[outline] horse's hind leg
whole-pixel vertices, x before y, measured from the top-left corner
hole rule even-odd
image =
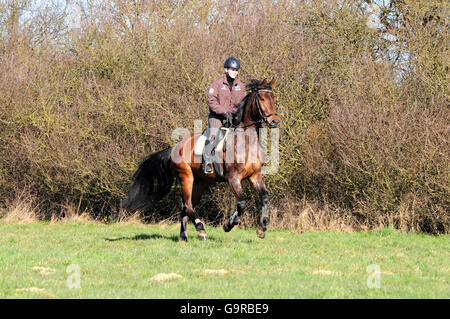
[[[181,222],[180,241],[187,241],[186,231],[188,218],[192,220],[198,233],[199,238],[203,240],[207,240],[207,234],[204,228],[203,224],[198,217],[193,208],[193,202],[196,204],[199,200],[201,195],[206,189],[207,184],[205,185],[202,183],[194,183],[194,177],[190,168],[184,170],[182,174],[180,174],[180,178],[182,193],[182,203],[183,201],[182,209]]]
[[[195,207],[200,201],[201,197],[208,188],[209,188],[210,184],[204,181],[200,180],[196,181],[194,181],[192,196],[192,206]],[[196,229],[198,233],[198,237],[203,240],[207,240],[207,234],[205,230],[203,222],[200,219],[198,215],[193,208],[192,210],[188,212],[188,215],[194,224]]]
[[[181,228],[179,237],[179,241],[187,241],[187,228],[188,218],[186,210],[183,202],[183,205],[181,213]]]
[[[193,183],[194,180],[192,172],[189,167],[184,167],[179,169],[179,177],[181,186],[182,194],[182,200],[181,223],[181,228],[179,237],[179,241],[187,241],[187,225],[189,217],[189,214],[192,209],[192,204],[191,202]]]

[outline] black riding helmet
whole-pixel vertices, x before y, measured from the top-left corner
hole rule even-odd
[[[224,63],[224,68],[229,68],[238,69],[239,71],[240,67],[240,61],[237,59],[233,57],[230,57],[226,59]]]

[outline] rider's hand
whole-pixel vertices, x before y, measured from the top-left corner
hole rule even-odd
[[[225,125],[226,127],[230,127],[231,126],[233,122],[233,118],[231,113],[229,112],[228,111],[225,115]]]

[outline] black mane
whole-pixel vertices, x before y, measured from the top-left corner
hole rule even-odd
[[[249,81],[251,82],[246,85],[246,89],[252,91],[256,90],[264,81],[261,81],[256,79],[252,79]],[[270,87],[270,86],[267,82],[265,86],[260,88],[261,89],[269,89]]]
[[[262,89],[270,89],[270,85],[268,84],[260,88],[261,84],[265,81],[261,81],[256,79],[251,79],[249,83],[247,84],[246,85],[246,89],[249,91],[240,104],[239,104],[237,113],[233,121],[233,124],[237,126],[243,120],[243,116],[245,108],[246,105],[249,97],[252,92],[259,88]]]
[[[247,94],[239,105],[235,116],[233,120],[233,125],[237,126],[238,124],[242,122],[244,115],[245,106],[249,97],[251,93],[257,89],[264,81],[256,80],[257,79],[253,79],[244,87],[249,91]]]
[[[243,118],[245,107],[246,104],[251,92],[247,94],[239,105],[237,109],[236,115],[234,116],[233,123],[235,126],[239,125],[243,119]]]

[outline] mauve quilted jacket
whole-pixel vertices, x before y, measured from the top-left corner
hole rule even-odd
[[[237,113],[237,107],[246,95],[245,87],[243,83],[237,79],[234,80],[231,92],[228,83],[226,73],[222,77],[212,83],[209,89],[208,94],[208,103],[210,110],[211,114],[216,115],[223,115],[228,112],[233,113]]]

